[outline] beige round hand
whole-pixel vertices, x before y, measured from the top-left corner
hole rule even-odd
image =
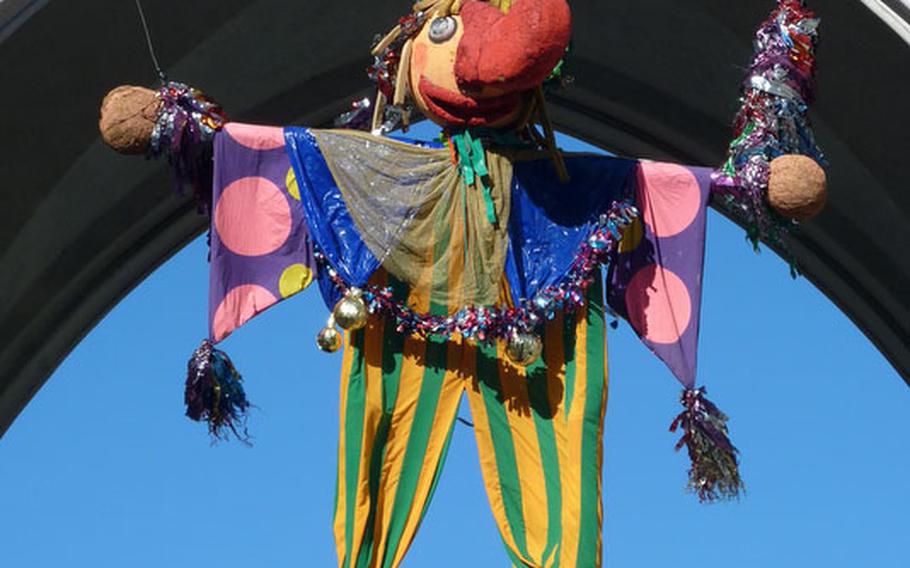
[[[119,153],[133,155],[147,153],[160,102],[155,91],[143,87],[124,85],[115,88],[106,95],[101,105],[99,127],[103,140],[108,145]]]
[[[811,219],[821,212],[827,200],[826,174],[819,164],[810,157],[792,154],[775,158],[770,164],[770,174],[768,192],[768,201],[772,208],[784,217],[802,222]]]

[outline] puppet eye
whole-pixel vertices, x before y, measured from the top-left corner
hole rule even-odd
[[[452,38],[456,31],[457,27],[457,23],[455,19],[449,16],[450,17],[437,17],[431,22],[429,30],[429,38],[435,43],[442,43]]]

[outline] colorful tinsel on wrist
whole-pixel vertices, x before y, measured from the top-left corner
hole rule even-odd
[[[675,446],[677,451],[686,446],[690,461],[688,488],[696,494],[702,503],[738,498],[745,489],[741,479],[737,456],[738,450],[732,445],[726,424],[729,418],[706,398],[706,388],[684,389],[680,400],[685,409],[675,418],[670,427],[672,433],[682,428],[682,436]]]
[[[387,287],[367,286],[361,293],[370,313],[383,313],[392,318],[399,333],[448,339],[455,335],[482,343],[508,339],[516,332],[527,333],[539,324],[554,318],[558,312],[570,312],[584,305],[587,289],[600,274],[599,269],[610,260],[617,248],[623,231],[638,215],[637,209],[627,202],[616,202],[606,214],[601,215],[593,231],[580,247],[568,272],[560,283],[542,290],[532,299],[525,300],[515,307],[468,305],[454,314],[443,316],[420,313],[394,299],[392,289]],[[330,265],[323,254],[317,251],[316,258],[327,272],[329,277],[342,294],[347,294],[351,288]]]
[[[206,422],[210,433],[214,439],[226,439],[230,433],[243,442],[248,443],[249,437],[245,425],[247,412],[251,406],[242,387],[242,378],[225,352],[214,347],[209,340],[205,340],[194,352],[188,363],[185,391],[186,416],[195,421]]]
[[[813,86],[819,19],[798,0],[779,0],[777,7],[756,32],[754,54],[743,87],[740,109],[734,121],[734,138],[729,147],[727,160],[715,177],[714,191],[724,196],[728,210],[747,226],[748,238],[757,249],[759,240],[765,239],[785,249],[783,238],[796,223],[780,216],[767,205],[766,198],[770,172],[770,160],[785,154],[804,154],[824,164],[824,157],[816,144],[807,114],[809,106],[813,100]]]
[[[212,165],[213,152],[211,142],[214,135],[228,120],[221,106],[198,90],[182,83],[171,81],[162,85],[157,94],[161,102],[155,125],[152,131],[149,147],[149,155],[154,158],[166,153],[173,172],[178,194],[185,194],[187,188],[191,189],[195,197],[199,213],[208,215],[211,205]]]

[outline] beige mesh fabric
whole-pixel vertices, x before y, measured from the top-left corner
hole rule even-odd
[[[448,150],[425,148],[361,132],[341,130],[312,130],[362,239],[387,271],[413,288],[429,293],[429,301],[438,306],[448,306],[451,312],[466,304],[491,305],[498,299],[508,242],[506,232],[510,207],[511,161],[504,155],[488,150],[486,159],[497,222],[493,225],[487,218],[483,190],[478,179],[476,187],[465,187]]]

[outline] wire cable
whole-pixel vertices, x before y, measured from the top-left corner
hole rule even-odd
[[[164,85],[167,81],[167,74],[162,70],[155,52],[150,32],[144,12],[140,0],[135,0],[135,4],[137,9],[146,40],[147,46],[154,66],[160,80]]]

